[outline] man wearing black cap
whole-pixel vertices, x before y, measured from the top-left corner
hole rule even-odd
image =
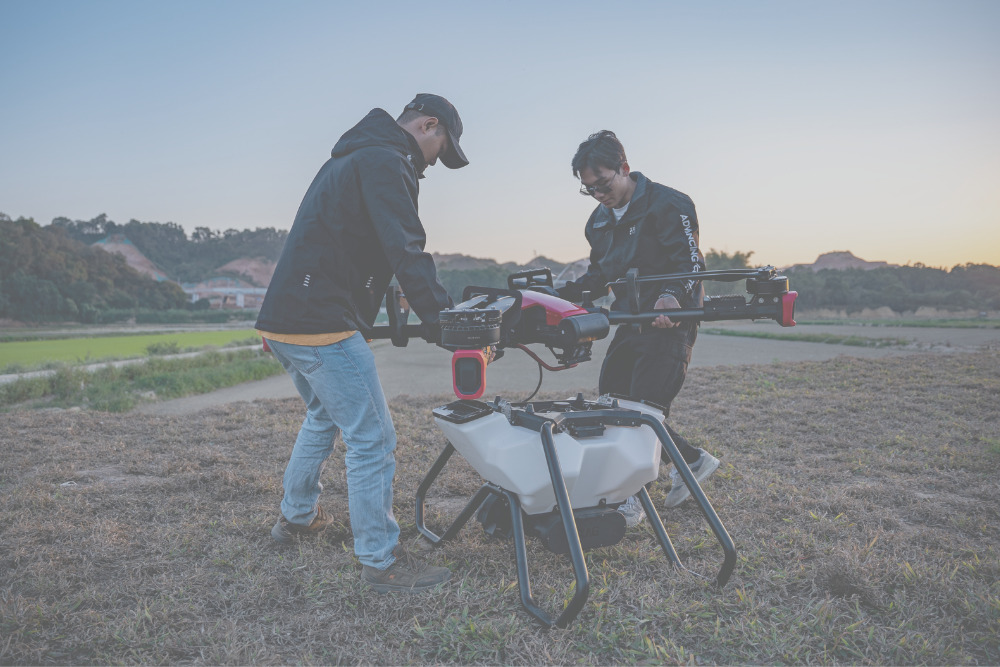
[[[453,170],[469,164],[459,142],[464,128],[455,107],[443,97],[419,93],[396,120],[382,109],[375,109],[341,137],[304,196],[274,272],[256,324],[257,331],[292,378],[306,405],[306,413],[284,474],[281,515],[270,534],[280,544],[291,544],[297,536],[320,533],[332,521],[317,502],[321,490],[320,473],[339,432],[345,444],[349,512],[357,557],[363,565],[362,580],[380,592],[424,589],[449,580],[450,570],[421,562],[398,544],[399,530],[392,509],[396,437],[388,408],[364,334],[373,324],[389,282],[394,274],[420,320],[434,329],[440,311],[454,305],[437,277],[432,257],[424,251],[426,236],[417,212],[418,186],[426,168],[439,160]]]

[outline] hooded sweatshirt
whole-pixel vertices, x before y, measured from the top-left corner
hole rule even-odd
[[[640,277],[685,272],[705,271],[704,257],[699,247],[699,228],[694,203],[688,196],[676,190],[649,180],[639,172],[634,171],[628,176],[636,182],[636,187],[627,209],[620,219],[602,203],[597,206],[587,222],[585,234],[591,248],[590,263],[584,275],[560,288],[559,295],[578,302],[584,291],[590,291],[595,298],[605,295],[608,283],[624,277],[629,269],[635,267]],[[700,281],[686,280],[641,285],[640,310],[650,311],[661,294],[673,294],[682,307],[702,307],[704,291]],[[615,287],[612,310],[627,310],[624,287]]]
[[[375,109],[341,137],[305,194],[278,261],[255,326],[258,330],[283,334],[324,334],[371,328],[390,280],[394,274],[413,310],[424,323],[437,323],[438,313],[454,304],[438,280],[432,256],[424,251],[426,236],[417,211],[418,181],[426,165],[417,140],[382,109]]]

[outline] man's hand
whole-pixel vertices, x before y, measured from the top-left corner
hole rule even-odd
[[[654,310],[680,309],[680,304],[674,296],[667,294],[660,297],[654,306]],[[680,322],[673,322],[667,315],[659,315],[652,323],[653,326],[659,328],[670,328],[679,326]]]
[[[483,348],[483,353],[486,360],[486,364],[492,363],[496,357],[496,346],[494,345]]]

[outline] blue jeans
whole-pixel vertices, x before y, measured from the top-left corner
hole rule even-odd
[[[291,377],[306,406],[306,416],[299,431],[283,478],[284,494],[281,506],[282,515],[291,523],[309,525],[316,515],[317,501],[321,491],[320,474],[324,463],[334,449],[336,435],[340,433],[347,449],[345,458],[349,509],[356,554],[362,564],[384,570],[394,562],[393,549],[397,545],[400,531],[392,509],[396,436],[386,400],[375,367],[373,355],[361,333],[338,343],[318,347],[295,345],[268,340],[269,348]]]

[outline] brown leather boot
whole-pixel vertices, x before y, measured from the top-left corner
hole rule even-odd
[[[320,533],[324,530],[333,522],[329,515],[323,510],[321,506],[317,505],[317,513],[311,523],[307,526],[291,523],[282,515],[272,529],[271,534],[274,540],[283,545],[291,544],[294,540],[296,536],[305,536],[316,535]]]
[[[362,572],[362,580],[378,592],[382,593],[393,592],[418,592],[446,582],[450,579],[451,573],[448,568],[433,566],[415,556],[408,550],[401,545],[397,545],[393,552],[396,557],[395,561],[389,568],[382,570],[365,565]]]

